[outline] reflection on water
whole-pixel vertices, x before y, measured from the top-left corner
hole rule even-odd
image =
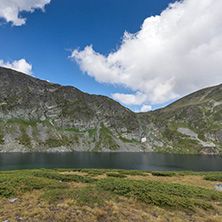
[[[189,170],[198,171],[222,171],[222,157],[220,156],[187,155],[175,154],[151,153],[103,153],[81,152],[76,152],[72,153],[20,153],[0,154],[0,170],[32,169],[47,168],[99,168],[122,169],[137,169],[141,170],[164,171],[185,171]]]

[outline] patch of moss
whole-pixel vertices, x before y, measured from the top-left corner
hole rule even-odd
[[[95,138],[95,135],[97,131],[97,128],[93,128],[95,129],[89,129],[88,131],[90,139],[91,138]]]
[[[4,135],[2,134],[0,134],[0,145],[3,145],[4,143]]]
[[[77,129],[72,128],[68,128],[63,131],[68,131],[78,133],[84,133],[86,131],[81,131]]]
[[[26,127],[22,125],[20,125],[20,131],[22,135],[20,137],[16,138],[19,142],[21,144],[27,147],[31,147],[31,140],[29,136],[27,135],[26,131]]]
[[[54,147],[59,147],[63,145],[64,145],[63,141],[55,138],[48,138],[45,143],[45,145],[51,148]]]
[[[6,123],[11,124],[16,123],[21,125],[25,125],[28,126],[28,125],[32,126],[36,126],[37,123],[41,123],[44,121],[37,120],[33,120],[27,121],[20,119],[10,119],[6,121]]]
[[[138,143],[138,141],[134,139],[130,140],[126,138],[124,138],[120,136],[119,139],[124,142],[127,143]]]
[[[101,123],[101,126],[99,132],[99,140],[96,144],[93,150],[91,151],[102,151],[102,146],[108,149],[112,150],[116,150],[120,149],[120,146],[116,143],[113,135],[111,131],[110,131],[105,127],[103,123]]]

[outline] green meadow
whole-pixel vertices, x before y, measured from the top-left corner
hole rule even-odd
[[[51,170],[43,169],[38,170],[0,171],[0,221],[88,221],[195,221],[222,221],[222,192],[213,190],[214,185],[222,180],[222,172],[157,172],[133,170],[80,169],[55,169]],[[15,198],[18,198],[13,202],[9,201]]]

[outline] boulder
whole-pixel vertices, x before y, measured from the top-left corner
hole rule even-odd
[[[17,200],[19,199],[17,198],[13,198],[15,199],[9,199],[9,202],[12,203],[13,203]]]
[[[215,184],[216,185],[212,188],[215,190],[222,192],[222,184],[219,183]]]

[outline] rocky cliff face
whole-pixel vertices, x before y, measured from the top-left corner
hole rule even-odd
[[[214,87],[200,91],[183,98],[163,109],[151,112],[136,114],[109,98],[104,96],[92,95],[86,94],[71,86],[63,86],[34,78],[30,76],[5,68],[0,68],[0,152],[16,152],[41,151],[45,152],[56,151],[60,152],[65,151],[155,151],[183,153],[218,153],[222,147],[222,86]],[[141,138],[146,138],[146,142],[141,143]]]
[[[86,94],[71,86],[63,86],[34,78],[30,76],[8,69],[0,68],[0,130],[0,151],[28,151],[79,150],[104,150],[102,151],[119,150],[134,151],[140,149],[137,143],[132,146],[133,141],[139,141],[141,136],[140,126],[137,117],[133,112],[107,97]],[[128,145],[124,142],[128,141]]]

